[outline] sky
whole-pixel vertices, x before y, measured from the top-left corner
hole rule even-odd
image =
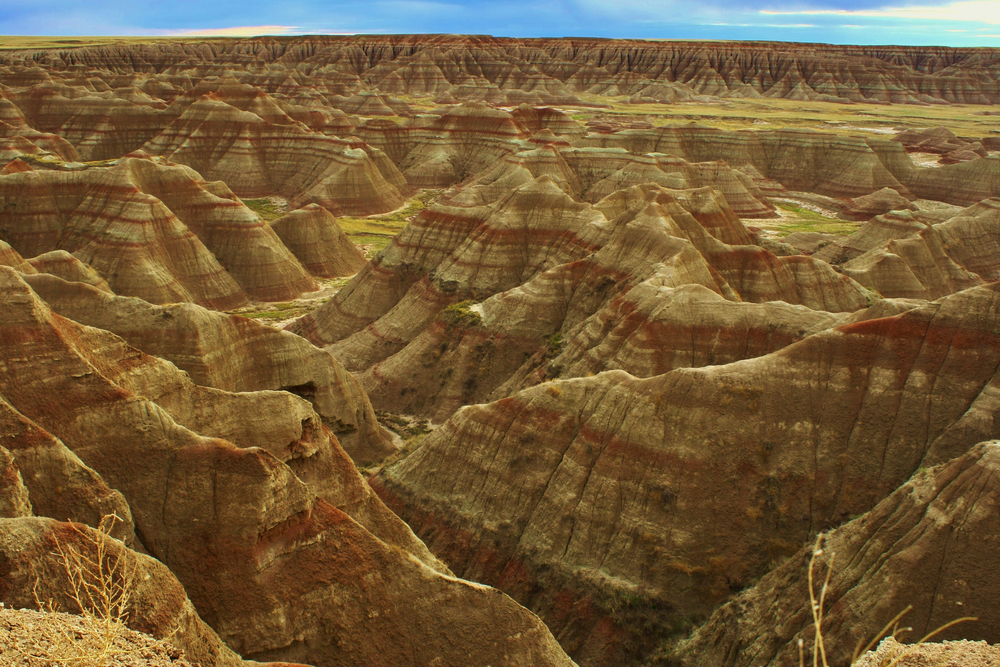
[[[53,0],[0,0],[0,35],[242,35],[462,33],[514,37],[602,37],[652,39],[764,40],[850,44],[973,46],[1000,46],[1000,0],[417,0],[370,0],[362,3],[319,0]]]

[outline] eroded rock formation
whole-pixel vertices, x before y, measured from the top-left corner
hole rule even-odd
[[[808,570],[813,552],[820,552],[813,562],[817,593],[828,568],[832,573],[826,596],[824,643],[830,664],[850,662],[855,646],[873,640],[898,613],[912,606],[902,621],[910,630],[903,636],[914,641],[959,618],[974,616],[977,620],[944,632],[938,639],[966,638],[1000,644],[1000,619],[990,591],[996,553],[990,538],[998,532],[996,509],[1000,443],[993,441],[977,445],[966,454],[946,464],[918,471],[908,482],[867,513],[821,537],[718,610],[691,638],[684,641],[673,651],[672,660],[685,665],[798,665],[798,640],[811,647],[815,637],[808,588]]]
[[[491,661],[499,654],[509,664],[571,665],[542,622],[498,591],[448,576],[446,569],[372,493],[307,402],[286,392],[231,393],[198,386],[169,362],[145,355],[111,333],[79,325],[54,314],[11,269],[0,268],[4,295],[0,353],[6,372],[0,379],[0,393],[18,413],[60,439],[103,479],[120,491],[130,509],[139,543],[176,575],[199,613],[229,646],[245,656],[332,665],[352,661],[384,665]],[[386,636],[409,638],[387,645],[377,639]]]
[[[995,437],[996,283],[898,313],[858,315],[856,322],[820,332],[772,354],[722,366],[676,370],[643,380],[621,371],[539,385],[494,403],[462,408],[405,460],[381,472],[375,484],[381,495],[456,572],[498,585],[540,613],[582,664],[612,664],[653,648],[647,640],[657,635],[637,628],[640,617],[666,636],[686,617],[708,614],[720,602],[767,569],[769,563],[797,550],[815,530],[835,526],[851,515],[870,510],[919,468],[960,456],[980,440]],[[622,608],[613,602],[624,596],[634,601]]]

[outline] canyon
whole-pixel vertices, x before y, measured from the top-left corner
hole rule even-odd
[[[59,549],[86,550],[108,530],[112,554],[137,572],[127,625],[201,667],[255,665],[777,666],[799,664],[798,644],[813,645],[813,568],[829,573],[822,632],[830,664],[842,664],[909,605],[910,641],[964,616],[938,638],[1000,643],[996,584],[1000,450],[1000,142],[986,110],[1000,103],[1000,54],[997,50],[426,35],[132,41],[0,48],[0,602],[7,609],[50,607],[77,612]]]

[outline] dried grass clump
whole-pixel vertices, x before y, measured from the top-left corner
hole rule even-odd
[[[40,610],[52,614],[63,612],[83,617],[76,623],[58,622],[54,619],[47,632],[34,634],[43,658],[53,665],[105,667],[112,664],[121,664],[121,656],[138,650],[124,637],[134,634],[127,626],[129,610],[136,581],[138,559],[119,541],[109,535],[120,517],[112,514],[103,517],[97,530],[85,530],[76,524],[69,524],[79,537],[68,545],[54,536],[55,552],[67,577],[66,608],[51,599],[42,601],[39,596],[40,581],[35,582],[35,600]]]
[[[814,640],[811,655],[811,667],[828,667],[822,628],[825,600],[833,570],[834,553],[830,553],[822,586],[817,596],[815,584],[815,565],[817,557],[824,554],[823,544],[825,536],[820,534],[811,554],[808,573],[808,584],[814,631]],[[912,606],[908,606],[887,623],[876,637],[863,647],[860,641],[855,648],[851,663],[852,667],[857,664],[860,658],[885,638],[897,639],[903,633],[912,631],[911,627],[900,627],[899,623],[904,616],[912,610]],[[895,651],[883,661],[877,667],[896,667],[923,644],[935,636],[959,623],[978,620],[974,617],[963,617],[951,621],[939,627],[912,644],[906,645]],[[803,639],[798,639],[799,667],[806,667],[806,653]]]

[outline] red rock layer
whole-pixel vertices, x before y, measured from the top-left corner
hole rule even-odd
[[[79,171],[37,171],[0,176],[0,200],[18,203],[0,214],[0,235],[24,255],[32,256],[58,249],[68,251],[95,269],[116,293],[138,296],[153,303],[189,301],[224,310],[245,304],[247,294],[262,300],[286,300],[318,286],[272,230],[221,183],[206,183],[196,172],[184,167],[146,159],[130,158],[107,168],[91,168]]]
[[[344,233],[337,224],[336,219],[324,208],[316,204],[311,204],[292,212],[271,223],[272,227],[284,244],[299,260],[312,275],[327,278],[333,278],[352,275],[358,272],[367,262],[364,253]]]
[[[163,101],[142,95],[131,100],[116,96],[112,91],[96,92],[69,85],[52,83],[39,85],[8,94],[8,98],[16,104],[32,127],[42,132],[57,134],[74,146],[83,160],[102,160],[120,157],[140,147],[159,132],[165,123],[161,110],[167,106]]]
[[[158,199],[141,191],[129,178],[124,167],[73,172],[39,171],[7,175],[0,179],[1,196],[5,202],[17,202],[17,206],[7,207],[0,220],[0,235],[23,255],[30,257],[57,249],[67,250],[99,272],[115,292],[139,296],[151,302],[191,301],[221,308],[232,308],[246,303],[246,295],[193,232],[188,228]]]
[[[963,456],[934,468],[920,470],[905,485],[860,517],[824,535],[720,609],[689,639],[681,642],[673,652],[674,664],[711,667],[798,663],[798,642],[804,642],[808,656],[815,638],[808,589],[808,570],[813,551],[819,550],[814,567],[817,594],[828,568],[832,574],[825,598],[824,643],[829,664],[847,664],[854,647],[869,642],[907,606],[913,609],[901,619],[906,628],[898,638],[912,642],[961,617],[977,618],[947,630],[935,640],[964,639],[1000,643],[1000,620],[994,600],[989,596],[998,553],[990,541],[1000,528],[994,508],[1000,493],[1000,442],[980,443]]]
[[[277,301],[294,298],[303,292],[314,291],[319,287],[266,222],[244,205],[225,183],[205,181],[191,169],[173,165],[165,168],[151,159],[128,159],[123,164],[130,180],[144,192],[160,200],[198,236],[249,296],[264,301]]]
[[[390,121],[371,121],[357,128],[357,135],[368,143],[385,151],[412,187],[423,188],[439,188],[454,184],[493,165],[495,161],[519,148],[518,141],[529,138],[530,133],[516,122],[510,113],[478,103],[466,103],[449,109],[440,116],[418,116],[400,125]]]
[[[242,317],[219,314],[192,304],[155,306],[139,299],[108,296],[79,285],[71,285],[48,276],[26,276],[25,280],[60,315],[81,323],[113,332],[138,349],[172,362],[188,373],[198,385],[234,392],[269,390],[286,390],[307,399],[326,424],[337,435],[345,449],[360,466],[383,458],[394,451],[378,424],[368,399],[358,383],[331,355],[316,348],[300,338]]]
[[[19,412],[58,437],[127,499],[144,548],[173,572],[204,619],[238,653],[260,659],[296,660],[322,666],[357,660],[371,665],[483,663],[502,655],[512,664],[571,665],[540,620],[492,589],[441,574],[434,558],[394,546],[393,530],[405,530],[392,514],[372,511],[380,505],[327,430],[316,428],[318,418],[306,402],[285,392],[228,393],[196,386],[171,364],[143,354],[108,332],[78,325],[52,313],[10,269],[0,268],[4,294],[0,355],[7,371],[0,379],[0,394]],[[220,436],[228,431],[245,449]],[[378,639],[388,636],[403,639],[386,644]]]
[[[865,320],[820,333],[768,355],[723,366],[676,370],[643,381],[620,371],[542,385],[490,404],[466,407],[424,441],[420,449],[379,475],[374,485],[381,495],[456,572],[498,585],[541,614],[580,664],[636,664],[684,617],[708,613],[728,595],[768,569],[771,562],[793,553],[816,532],[875,506],[919,468],[962,455],[977,442],[997,435],[994,417],[1000,409],[994,385],[1000,350],[996,340],[998,286],[994,284],[962,292],[895,316]],[[635,601],[624,608],[613,602],[625,594]]]

